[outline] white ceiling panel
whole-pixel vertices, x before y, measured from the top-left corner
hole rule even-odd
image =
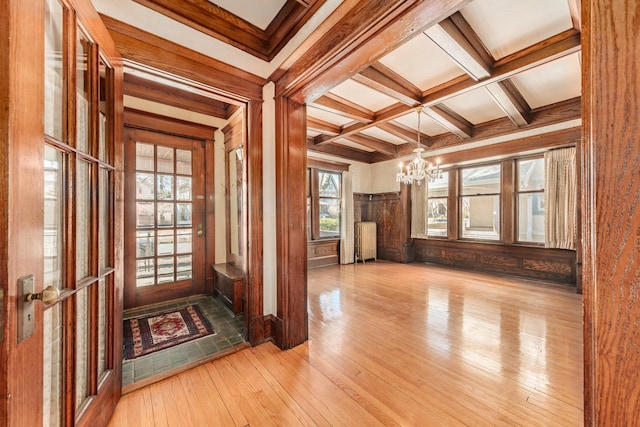
[[[286,0],[262,0],[258,1],[252,0],[208,0],[212,3],[238,16],[263,30],[265,30],[269,24],[278,13],[282,7],[286,2]]]
[[[307,129],[307,137],[312,137],[312,138],[317,136],[321,134],[320,132],[309,129]]]
[[[463,117],[474,125],[507,116],[505,113],[483,87],[457,96],[442,103]]]
[[[307,112],[308,116],[316,118],[336,125],[343,126],[353,121],[349,118],[333,113],[308,105],[307,108]]]
[[[397,100],[387,95],[366,86],[351,79],[348,79],[331,90],[330,92],[349,101],[353,102],[375,112],[398,102]]]
[[[455,62],[424,34],[421,33],[401,46],[380,59],[381,63],[401,76],[423,91],[453,79],[463,74]]]
[[[499,59],[573,27],[567,0],[474,0],[461,9],[461,13],[475,31],[495,59]]]
[[[339,139],[335,141],[334,142],[340,145],[343,145],[351,148],[355,148],[361,150],[369,152],[373,152],[376,151],[372,149],[359,144],[349,140],[343,139]]]
[[[568,56],[540,66],[519,74],[511,78],[511,80],[524,97],[531,108],[536,108],[580,96],[581,94],[581,68],[578,53],[576,53]]]
[[[360,133],[392,143],[397,145],[404,144],[406,141],[403,139],[396,136],[377,127],[371,127],[373,128],[366,129],[360,132]]]
[[[449,132],[447,129],[442,126],[437,122],[423,113],[421,117],[421,129],[422,133],[430,136],[434,136],[443,134]],[[418,117],[416,111],[413,111],[394,120],[399,123],[403,124],[414,129],[418,129]],[[417,138],[417,131],[416,133],[416,140]]]

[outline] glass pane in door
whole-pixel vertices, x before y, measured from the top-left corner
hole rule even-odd
[[[136,286],[141,287],[189,279],[192,275],[191,256],[192,252],[193,198],[192,158],[191,151],[139,142],[136,145],[136,255]]]
[[[76,396],[75,403],[76,413],[80,412],[81,407],[87,396],[88,378],[88,368],[87,364],[88,358],[88,347],[89,343],[88,334],[88,324],[89,320],[88,311],[88,289],[86,288],[76,292],[76,313],[75,352],[76,356],[75,360],[76,374]]]
[[[58,288],[65,287],[62,280],[63,268],[63,199],[63,153],[45,144],[44,149],[44,279],[43,288],[52,285]],[[56,304],[44,310],[43,321],[43,426],[61,426],[62,404],[62,327],[61,304]]]
[[[89,275],[89,264],[90,258],[89,254],[90,248],[90,222],[91,218],[90,213],[91,188],[90,169],[90,164],[79,159],[76,164],[76,241],[76,280],[80,281]]]
[[[63,104],[65,99],[64,92],[64,81],[63,58],[64,54],[63,31],[63,8],[58,0],[45,0],[45,60],[44,105],[44,133],[60,141],[64,141],[64,128],[63,124],[65,119]]]
[[[62,404],[62,327],[61,304],[57,304],[45,310],[43,318],[43,355],[43,427],[61,426]]]
[[[76,146],[80,151],[89,152],[89,143],[91,135],[91,77],[90,56],[92,52],[90,40],[84,34],[82,30],[78,27],[77,31],[78,37],[76,45],[76,124]]]

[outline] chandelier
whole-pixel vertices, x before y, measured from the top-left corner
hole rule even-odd
[[[425,150],[420,146],[420,122],[422,110],[422,107],[417,108],[418,119],[417,148],[412,151],[417,154],[414,159],[407,164],[404,171],[402,163],[400,165],[400,170],[396,177],[396,181],[405,184],[411,184],[416,183],[420,186],[423,180],[431,182],[440,177],[439,162],[435,165],[432,163],[423,159],[422,154]]]

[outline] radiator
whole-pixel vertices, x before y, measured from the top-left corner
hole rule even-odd
[[[360,260],[364,261],[368,259],[376,259],[377,252],[376,241],[376,222],[355,222],[355,260],[356,264]]]

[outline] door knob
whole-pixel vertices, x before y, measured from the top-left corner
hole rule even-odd
[[[50,285],[41,292],[39,293],[28,293],[25,297],[26,302],[30,302],[36,300],[40,300],[44,303],[48,305],[56,301],[59,296],[59,291],[57,287]]]

